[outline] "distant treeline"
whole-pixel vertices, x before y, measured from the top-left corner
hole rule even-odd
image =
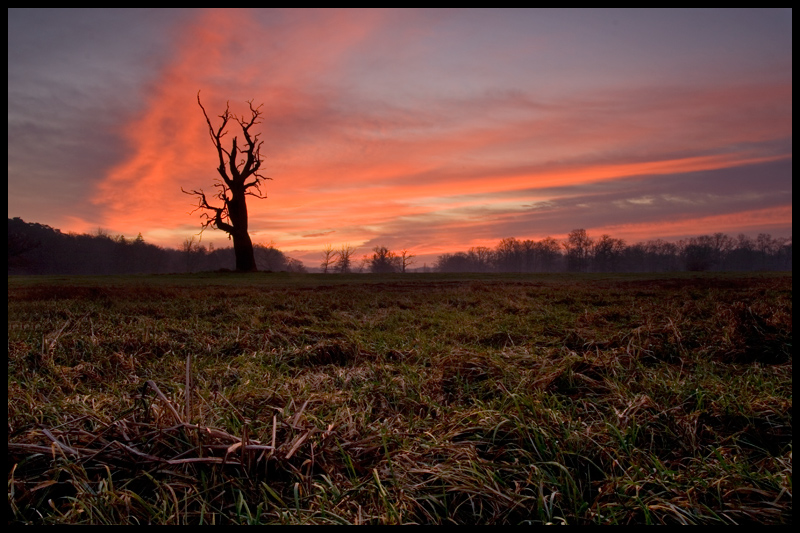
[[[211,245],[205,246],[193,238],[186,240],[181,250],[160,247],[145,242],[140,233],[135,239],[128,239],[121,235],[113,236],[101,231],[94,235],[84,234],[66,234],[49,226],[36,223],[28,223],[19,218],[8,219],[8,274],[72,274],[93,275],[213,271],[234,268],[235,262],[233,248],[214,249]],[[256,245],[255,252],[258,269],[262,271],[305,271],[301,261],[290,258],[272,246]]]
[[[433,269],[442,272],[632,272],[715,271],[792,270],[792,238],[774,238],[768,234],[759,234],[755,239],[742,234],[734,238],[722,233],[700,236],[669,243],[661,239],[628,245],[624,240],[604,235],[594,239],[589,237],[584,229],[576,229],[569,234],[566,240],[560,242],[550,237],[537,241],[511,238],[503,239],[494,249],[486,247],[473,247],[468,251],[440,255]]]
[[[792,239],[759,234],[755,239],[741,234],[734,238],[722,233],[700,236],[674,242],[659,239],[633,244],[605,235],[592,239],[584,229],[575,229],[562,242],[548,236],[540,241],[505,238],[495,247],[473,247],[467,251],[440,255],[433,266],[415,269],[445,272],[640,272],[792,270]],[[145,242],[141,235],[134,239],[110,235],[101,231],[96,234],[66,234],[49,226],[8,218],[8,274],[121,274],[195,272],[233,269],[235,262],[233,249],[205,246],[193,238],[185,240],[182,249],[163,248]],[[328,272],[406,272],[414,262],[408,250],[396,253],[385,247],[376,247],[372,256],[364,256],[359,263],[351,259],[356,250],[348,245],[339,250],[326,249],[321,270]],[[260,271],[305,271],[303,264],[270,245],[255,245],[256,264]]]

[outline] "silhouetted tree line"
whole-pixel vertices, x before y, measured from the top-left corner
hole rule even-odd
[[[440,255],[433,269],[442,272],[619,272],[720,271],[792,270],[792,239],[759,234],[755,239],[742,234],[734,238],[722,233],[700,236],[674,242],[658,239],[629,245],[623,240],[604,235],[593,240],[584,229],[575,229],[562,242],[548,236],[538,241],[509,238],[501,240],[495,248],[473,247],[469,251]],[[186,240],[181,249],[164,248],[145,242],[140,233],[134,240],[100,231],[96,234],[66,234],[49,226],[8,218],[8,274],[121,274],[195,272],[234,269],[235,255],[233,248],[213,249],[192,238]],[[408,251],[394,252],[383,246],[374,247],[372,256],[364,255],[359,262],[353,258],[356,248],[345,244],[340,250],[325,248],[322,266],[325,272],[405,272],[415,256]],[[300,261],[290,258],[271,245],[255,245],[254,250],[258,271],[306,271]]]
[[[140,233],[134,240],[120,235],[112,236],[100,230],[96,235],[64,233],[47,225],[26,222],[19,218],[8,219],[8,274],[79,274],[92,275],[195,272],[233,269],[235,265],[235,254],[233,248],[214,249],[212,245],[207,246],[191,238],[186,240],[180,250],[160,247],[145,242]],[[301,262],[288,257],[272,245],[255,245],[254,250],[258,269],[262,271],[306,271]]]
[[[465,252],[440,255],[434,267],[439,272],[638,272],[705,271],[792,270],[792,238],[774,238],[768,234],[759,234],[755,239],[742,234],[734,238],[722,233],[701,236],[670,243],[660,239],[629,245],[623,240],[604,235],[592,240],[584,229],[575,229],[562,242],[550,237],[537,241],[512,238],[503,239],[494,249],[486,247],[474,247]]]
[[[374,273],[392,273],[396,272],[405,273],[410,265],[414,263],[413,259],[415,256],[405,249],[397,253],[382,246],[374,247],[372,256],[364,255],[357,263],[353,258],[356,248],[348,244],[343,245],[340,250],[336,250],[329,243],[323,251],[320,269],[322,273],[349,273],[354,272],[361,273],[367,271]]]

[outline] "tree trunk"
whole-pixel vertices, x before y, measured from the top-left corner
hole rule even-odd
[[[233,197],[228,203],[228,213],[234,230],[231,234],[232,237],[236,261],[236,271],[241,272],[253,272],[257,271],[252,241],[248,232],[248,220],[244,189],[241,191],[233,191]]]
[[[241,272],[256,272],[257,268],[254,255],[254,251],[251,239],[248,233],[246,231],[233,234],[233,243],[236,261],[236,271]]]

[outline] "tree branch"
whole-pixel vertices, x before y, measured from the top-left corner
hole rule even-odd
[[[212,124],[205,109],[200,100],[200,91],[198,91],[197,98],[198,104],[201,108],[207,123],[210,137],[217,151],[219,160],[218,173],[230,187],[232,181],[225,170],[225,154],[230,160],[230,154],[223,148],[221,139],[228,133],[224,131],[231,116],[229,105],[227,102],[225,112],[220,116],[223,120],[219,129],[215,132]],[[234,151],[235,149],[235,138],[234,140]]]
[[[205,217],[206,221],[202,223],[202,231],[210,225],[227,233],[232,234],[234,230],[233,226],[224,221],[228,219],[228,201],[225,195],[225,189],[216,196],[224,201],[224,207],[220,208],[209,204],[206,195],[202,189],[198,190],[187,191],[181,187],[182,192],[186,194],[194,195],[198,197],[198,207],[194,209],[191,213],[201,209],[205,209],[214,212],[213,217],[207,213],[201,213],[201,217]]]

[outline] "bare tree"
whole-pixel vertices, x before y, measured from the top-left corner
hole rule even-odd
[[[490,248],[483,246],[479,246],[475,247],[471,247],[467,254],[472,265],[471,270],[477,272],[487,272],[491,270],[493,261],[495,256]]]
[[[357,266],[356,267],[356,272],[361,273],[363,273],[366,267],[370,264],[370,260],[369,256],[365,254],[361,258],[358,262]]]
[[[205,219],[201,231],[209,226],[225,231],[233,241],[237,271],[249,272],[257,270],[252,241],[248,232],[248,216],[246,202],[247,195],[262,199],[266,197],[260,189],[263,180],[270,179],[259,173],[262,163],[260,134],[255,134],[251,131],[253,127],[260,123],[261,107],[254,107],[252,101],[248,102],[250,113],[249,118],[240,117],[231,112],[228,103],[224,113],[219,116],[223,121],[216,130],[202,104],[198,91],[197,100],[207,122],[210,137],[217,151],[219,162],[217,170],[221,179],[217,179],[214,185],[218,190],[214,197],[222,204],[210,203],[203,189],[187,191],[182,188],[182,192],[198,196],[198,206],[196,210],[206,210],[200,215]],[[233,137],[230,149],[223,147],[223,137],[228,133],[226,129],[231,120],[238,123],[244,138],[243,146],[239,146],[237,137]]]
[[[199,241],[195,241],[195,235],[190,238],[185,239],[182,249],[185,255],[187,272],[194,272],[198,269],[202,259],[206,251],[205,247],[201,245]]]
[[[598,272],[614,272],[618,270],[621,259],[626,247],[625,241],[621,239],[613,238],[608,234],[604,234],[593,243],[591,250],[594,262],[594,270]]]
[[[385,247],[377,246],[373,249],[374,253],[370,262],[370,271],[374,273],[388,273],[397,272],[400,268],[400,258],[396,256],[396,254]]]
[[[336,260],[336,268],[339,273],[347,273],[351,272],[353,257],[357,249],[349,244],[344,244],[339,251]]]
[[[504,272],[522,272],[522,250],[520,241],[513,237],[502,239],[495,248],[494,261],[495,265],[498,270]],[[471,254],[475,250],[474,254],[479,264],[487,265],[483,269],[488,272],[491,262],[491,252],[488,248],[482,247],[475,247],[470,249]]]
[[[400,251],[400,256],[401,272],[406,273],[406,268],[415,262],[411,259],[417,256],[413,255],[415,254],[411,254],[409,250],[405,249]]]
[[[556,271],[560,258],[561,260],[560,246],[558,242],[555,238],[549,236],[535,243],[535,248],[538,259],[538,271],[542,271],[549,272]]]
[[[562,243],[566,251],[567,267],[569,271],[584,272],[588,270],[590,256],[593,242],[584,229],[575,229],[570,232],[566,242]]]
[[[323,250],[323,258],[322,262],[320,266],[323,270],[323,273],[328,273],[328,269],[333,267],[337,259],[338,252],[334,250],[331,244],[328,244]]]

